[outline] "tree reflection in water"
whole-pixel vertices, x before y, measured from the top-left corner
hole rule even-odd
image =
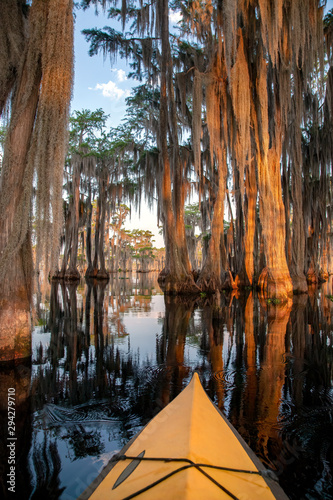
[[[189,380],[194,370],[198,370],[208,393],[267,466],[275,471],[290,498],[332,498],[331,480],[333,459],[332,426],[332,304],[326,295],[331,295],[330,289],[322,289],[320,301],[317,290],[313,295],[295,297],[294,302],[279,306],[268,304],[251,292],[246,296],[225,293],[212,297],[191,298],[162,296],[151,275],[144,274],[135,280],[131,275],[114,276],[109,284],[91,281],[79,286],[61,282],[52,284],[47,326],[36,328],[33,337],[34,347],[31,377],[31,405],[22,406],[20,422],[28,422],[22,447],[27,497],[38,498],[75,498],[94,478],[112,455],[163,407],[179,393]],[[27,393],[22,400],[30,400]]]

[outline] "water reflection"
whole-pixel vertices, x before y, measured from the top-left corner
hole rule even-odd
[[[0,450],[0,498],[15,497],[16,493],[18,498],[29,498],[31,490],[31,475],[28,460],[29,451],[31,447],[32,433],[31,400],[29,396],[30,391],[31,371],[31,367],[28,362],[24,362],[17,365],[3,367],[0,371],[0,441],[1,445]],[[13,394],[15,389],[15,416],[13,421],[15,425],[15,440],[8,440],[9,415],[11,418],[13,414],[8,412],[8,393]],[[12,479],[9,475],[11,465],[15,470],[15,476],[14,480],[15,492],[7,490],[13,485],[8,482]],[[12,455],[8,445],[12,445]]]
[[[17,388],[18,433],[20,437],[20,498],[59,498],[67,500],[76,498],[94,478],[114,453],[163,407],[181,391],[195,370],[199,371],[207,392],[266,465],[275,471],[290,498],[332,498],[331,480],[333,459],[332,424],[332,303],[327,296],[332,294],[331,282],[321,292],[295,298],[294,302],[278,307],[263,302],[251,293],[240,297],[234,292],[217,296],[186,299],[162,295],[154,275],[143,274],[137,278],[131,275],[114,276],[109,284],[90,281],[80,285],[57,283],[52,285],[46,323],[34,331],[32,367],[20,372],[17,367],[0,372],[2,391],[15,383]],[[2,473],[6,468],[6,450],[1,450]],[[6,420],[6,396],[4,392],[1,419]],[[2,491],[6,497],[6,485],[2,479]]]

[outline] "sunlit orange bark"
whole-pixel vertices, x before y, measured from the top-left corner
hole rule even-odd
[[[256,217],[257,195],[257,187],[255,170],[252,166],[246,170],[245,189],[246,198],[245,211],[245,235],[244,239],[245,255],[245,267],[248,280],[252,286],[255,271],[254,262],[254,242],[256,226]]]
[[[24,34],[25,38],[24,50],[18,49],[17,56],[20,60],[12,74],[15,78],[10,105],[11,116],[5,146],[1,171],[0,202],[0,360],[5,360],[29,357],[31,344],[31,320],[33,264],[31,244],[31,217],[34,174],[38,171],[38,177],[36,211],[38,215],[37,233],[51,235],[50,227],[61,213],[62,168],[65,157],[65,130],[70,97],[72,57],[71,43],[72,27],[72,0],[66,0],[59,2],[36,0],[30,3],[28,13],[24,13],[22,2],[16,2],[22,21],[25,25]],[[53,51],[57,39],[59,25],[63,25],[60,40],[67,37],[69,52],[58,51],[59,61]],[[55,143],[50,140],[47,119],[52,111],[58,118],[51,132],[55,130],[57,139]],[[14,25],[9,28],[2,22],[1,27],[2,34],[7,33],[17,44],[11,31]],[[45,252],[55,259],[57,242],[56,236],[50,250]],[[47,247],[50,242],[42,241],[41,245]],[[54,233],[58,235],[59,226]],[[52,205],[52,217],[49,213]],[[53,165],[59,168],[52,170]],[[20,27],[18,35],[22,35]]]
[[[176,223],[176,216],[173,208],[171,175],[169,158],[166,155],[163,162],[163,169],[164,167],[162,186],[162,196],[164,227],[164,233],[166,252],[165,270],[164,271],[165,275],[163,278],[165,285],[166,292],[176,292],[181,284],[181,280],[186,281],[190,274],[190,264],[187,251],[185,236],[185,226],[181,215],[183,212],[183,207],[179,207],[179,219]],[[178,284],[176,282],[180,280]]]
[[[294,145],[293,150],[292,173],[291,171],[292,178],[291,182],[292,192],[292,206],[293,210],[292,217],[292,237],[290,271],[294,292],[299,293],[307,293],[307,284],[305,274],[305,236],[303,205],[303,184],[304,180],[302,170],[302,153],[301,148],[302,140],[301,123],[297,123],[293,131],[293,136]],[[300,71],[295,71],[294,79],[300,79]],[[295,103],[295,107],[301,107],[299,98]],[[294,112],[296,116],[301,116],[300,110]]]
[[[293,289],[285,254],[285,219],[284,208],[282,198],[280,168],[280,156],[276,150],[270,149],[267,158],[260,158],[258,162],[259,196],[260,217],[262,224],[262,233],[266,263],[266,267],[262,272],[259,278],[259,287],[266,298],[276,298],[280,300],[288,300],[288,297],[292,295]]]
[[[224,210],[225,188],[225,178],[223,170],[223,166],[219,163],[219,181],[218,190],[214,206],[214,212],[211,227],[211,235],[206,256],[200,276],[197,284],[202,290],[209,291],[214,291],[220,288],[223,284],[224,272],[226,268],[226,256],[223,236],[224,232]]]
[[[187,249],[184,219],[184,180],[182,174],[178,148],[177,125],[174,106],[173,83],[173,69],[169,39],[169,16],[168,11],[169,5],[168,0],[162,0],[161,38],[162,54],[161,59],[160,114],[160,129],[159,134],[161,161],[163,170],[161,191],[166,257],[165,269],[160,276],[160,281],[163,285],[166,293],[170,294],[191,291],[195,288],[193,278],[190,273],[191,271],[189,258]],[[168,134],[171,136],[172,152],[168,151]],[[173,177],[171,173],[171,157],[173,161]],[[171,121],[171,134],[168,133]]]
[[[14,124],[9,128],[3,164],[10,162],[9,176],[1,176],[0,197],[5,197],[4,193],[11,193],[5,214],[1,214],[0,221],[0,255],[5,251],[13,228],[14,221],[24,190],[28,155],[38,101],[40,80],[41,80],[41,67],[35,76],[32,89],[28,99],[22,107],[21,101],[26,92],[26,87],[29,83],[27,62],[25,62],[20,84],[13,107],[18,107],[19,113]],[[12,259],[11,272],[4,275],[0,283],[0,361],[5,361],[16,358],[24,358],[30,356],[31,342],[30,336],[31,330],[30,301],[31,275],[29,275],[27,265],[32,267],[32,258],[30,237],[28,233],[19,252],[13,255]]]
[[[260,105],[252,119],[254,123],[254,128],[256,147],[256,155],[258,176],[259,208],[266,265],[259,278],[259,286],[265,297],[287,301],[293,290],[285,253],[285,213],[282,196],[280,161],[282,148],[281,113],[278,97],[276,97],[274,123],[274,135],[270,138],[269,129],[268,111],[267,66],[266,62],[263,58],[258,65],[258,78],[256,84],[256,88]]]

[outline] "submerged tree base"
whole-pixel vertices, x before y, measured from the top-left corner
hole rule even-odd
[[[299,294],[308,293],[308,286],[306,278],[304,274],[302,275],[291,275],[293,288],[293,293],[295,294]]]
[[[80,275],[79,271],[76,269],[68,269],[65,274],[64,277],[65,281],[79,281],[81,276]]]
[[[74,271],[70,271],[68,269],[65,273],[62,271],[57,271],[52,275],[51,280],[52,281],[62,280],[69,281],[79,281],[81,277],[81,276],[78,270]]]
[[[163,292],[167,295],[185,295],[198,294],[201,290],[195,283],[192,275],[185,275],[180,277],[174,274],[168,273],[162,270],[158,277],[158,282]]]
[[[0,302],[0,362],[4,362],[21,359],[30,358],[31,354],[31,336],[32,326],[30,310],[28,311],[25,304],[17,300],[14,304],[4,300]]]
[[[197,286],[199,291],[203,293],[211,294],[215,293],[223,288],[221,280],[213,276],[208,277],[208,276],[204,277],[200,277],[197,282]]]
[[[289,273],[279,273],[276,271],[274,272],[266,266],[262,272],[259,278],[258,285],[261,295],[266,299],[264,300],[271,299],[281,302],[288,302],[290,298],[293,294],[293,287],[291,279]]]
[[[109,279],[109,273],[105,270],[92,269],[90,270],[88,269],[85,274],[85,278],[89,279],[104,280],[108,281]]]

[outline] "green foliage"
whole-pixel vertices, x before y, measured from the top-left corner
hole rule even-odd
[[[3,126],[0,126],[0,148],[3,149],[6,136],[7,131],[7,127]]]
[[[93,154],[97,154],[98,136],[105,131],[106,123],[109,116],[100,108],[95,111],[84,109],[81,111],[75,110],[70,118],[70,154],[77,153],[84,156]]]
[[[324,28],[325,30],[332,29],[333,23],[333,9],[330,9],[326,15],[325,14],[324,21]]]

